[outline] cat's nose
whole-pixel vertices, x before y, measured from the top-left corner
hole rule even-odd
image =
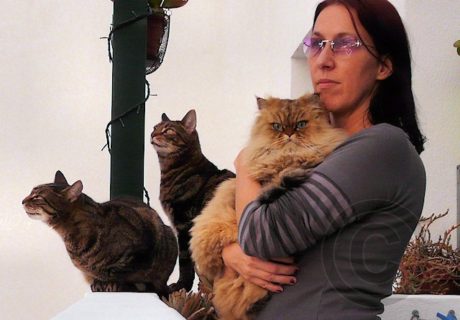
[[[285,134],[289,137],[291,137],[295,132],[296,131],[291,128],[286,128],[285,130]]]
[[[32,197],[30,195],[28,196],[22,200],[22,205],[23,205]]]

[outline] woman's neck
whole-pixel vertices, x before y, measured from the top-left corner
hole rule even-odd
[[[372,126],[372,125],[369,119],[368,114],[367,108],[355,109],[353,113],[342,114],[332,113],[331,112],[330,117],[331,123],[334,127],[342,129],[346,131],[348,135],[352,135],[364,129]]]

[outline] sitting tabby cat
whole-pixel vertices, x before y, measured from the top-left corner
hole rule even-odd
[[[319,164],[346,137],[342,131],[332,128],[328,121],[325,111],[320,106],[317,95],[305,95],[295,100],[272,98],[266,100],[261,98],[257,99],[259,113],[252,130],[247,147],[249,173],[265,187],[261,198],[267,200],[280,194],[286,188],[292,187],[294,183],[304,180],[309,170]],[[214,296],[213,303],[221,319],[250,319],[252,312],[263,304],[263,298],[268,299],[267,290],[246,281],[240,276],[233,272],[224,273],[224,267],[222,257],[222,249],[227,245],[237,241],[237,224],[235,210],[235,178],[221,184],[217,190],[214,197],[194,221],[191,244],[192,257],[196,265],[198,274],[212,283]]]
[[[207,202],[211,199],[216,188],[222,181],[236,176],[228,170],[220,170],[202,154],[198,134],[196,130],[196,114],[194,110],[190,110],[181,121],[172,121],[163,113],[161,122],[156,125],[151,135],[151,142],[158,155],[161,170],[160,199],[163,208],[176,229],[178,234],[179,250],[179,262],[180,274],[178,282],[170,286],[171,292],[184,288],[188,291],[192,288],[195,273],[189,249],[190,236],[189,231],[192,226],[192,220],[200,213]]]
[[[134,199],[122,199],[112,200],[101,204],[94,201],[89,197],[82,193],[83,186],[80,180],[70,186],[61,172],[57,170],[54,183],[39,185],[22,202],[26,212],[30,217],[43,221],[57,231],[64,241],[67,250],[74,265],[83,272],[86,279],[91,285],[92,291],[143,291],[154,292],[166,297],[168,292],[167,281],[174,268],[178,253],[177,242],[171,227],[165,226],[156,212],[142,202]]]

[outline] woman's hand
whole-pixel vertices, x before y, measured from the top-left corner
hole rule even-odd
[[[226,272],[236,272],[246,280],[269,291],[278,293],[283,291],[282,285],[292,285],[296,283],[295,273],[298,269],[293,263],[293,258],[288,258],[278,259],[284,263],[281,264],[265,261],[258,258],[249,256],[245,254],[237,243],[230,244],[223,249],[222,256],[225,266]]]

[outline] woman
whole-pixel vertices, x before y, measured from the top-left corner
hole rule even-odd
[[[261,191],[260,185],[248,177],[244,164],[244,149],[235,161],[237,174],[236,211],[241,217],[239,224],[239,244],[228,245],[223,251],[223,258],[226,268],[232,269],[250,281],[273,292],[277,292],[258,315],[257,319],[380,319],[377,315],[383,312],[382,299],[391,294],[392,283],[405,248],[415,228],[422,211],[425,191],[425,171],[418,154],[423,151],[424,138],[418,128],[411,85],[411,70],[408,40],[399,14],[387,0],[325,0],[317,6],[311,34],[305,39],[312,81],[335,126],[344,129],[350,137],[319,165],[300,187],[288,191],[270,204],[261,204],[257,199]]]

